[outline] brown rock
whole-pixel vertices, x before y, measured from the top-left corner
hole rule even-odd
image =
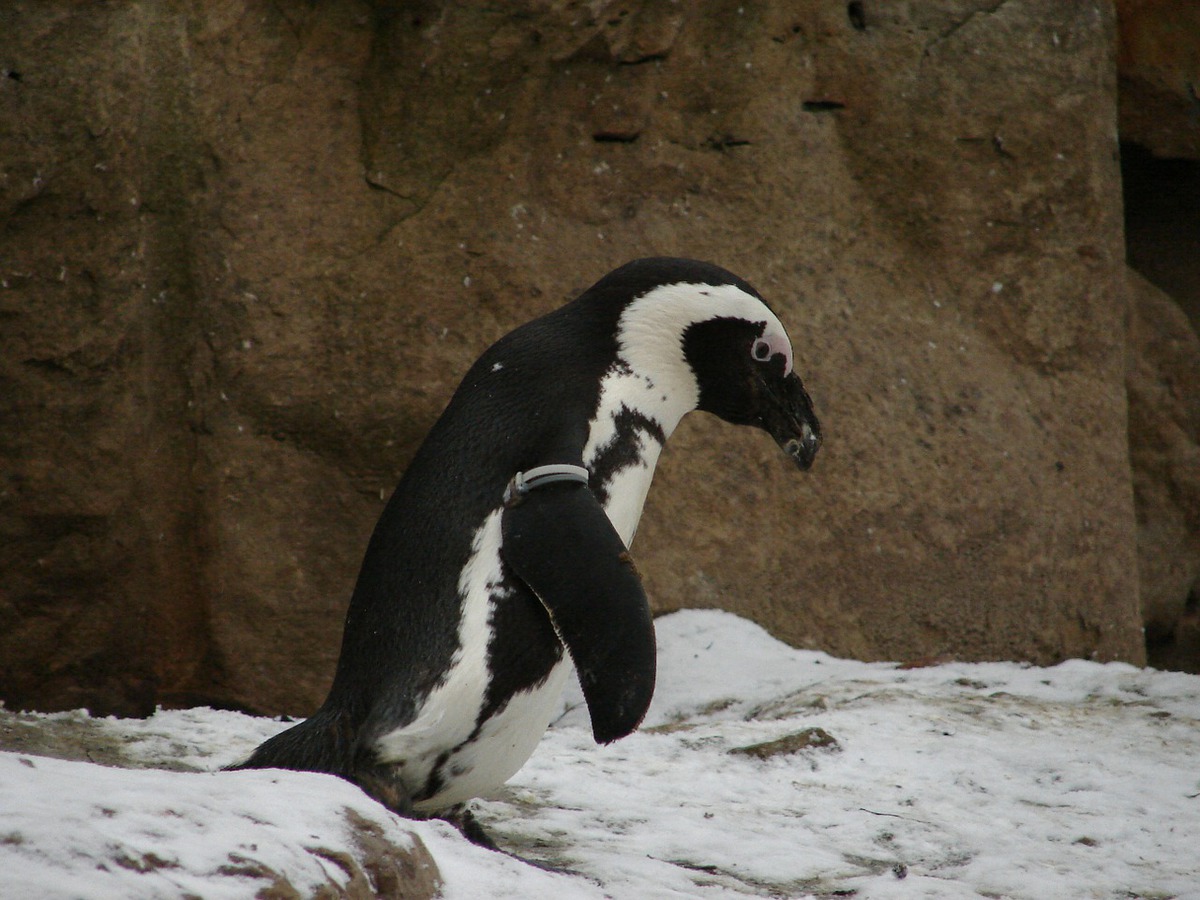
[[[828,438],[813,473],[798,477],[764,436],[693,416],[666,452],[634,552],[658,610],[719,605],[753,617],[790,642],[868,658],[1143,658],[1137,598],[1135,524],[1125,424],[1123,255],[1115,138],[1114,16],[1108,6],[953,0],[911,5],[803,3],[720,5],[517,3],[503,15],[439,4],[132,1],[119,5],[11,4],[0,15],[0,208],[6,213],[0,255],[0,693],[11,705],[127,712],[196,701],[301,714],[319,702],[334,668],[343,613],[363,547],[386,494],[469,364],[488,343],[632,257],[663,252],[711,259],[751,279],[788,323]]]
[[[1200,83],[1200,8],[1156,0],[1119,0],[1120,119],[1128,263],[1141,275],[1134,277],[1129,372],[1130,440],[1138,520],[1139,576],[1149,658],[1154,666],[1200,671],[1200,526],[1197,485],[1200,472],[1200,276],[1200,131],[1196,121],[1197,87]]]
[[[1138,525],[1138,564],[1143,614],[1152,663],[1194,669],[1200,664],[1200,646],[1189,646],[1189,597],[1200,591],[1200,340],[1177,304],[1144,279],[1131,274],[1134,305],[1128,381],[1130,447]]]
[[[790,755],[807,750],[820,750],[828,752],[841,752],[841,744],[830,734],[820,727],[813,727],[769,741],[732,749],[731,753],[758,758],[764,760],[783,755]]]
[[[1133,140],[1162,157],[1200,159],[1200,130],[1196,124],[1196,106],[1200,90],[1200,6],[1169,0],[1116,0],[1119,28],[1118,64],[1121,80],[1120,103],[1120,129],[1123,139]]]
[[[347,829],[355,843],[354,852],[318,846],[305,847],[307,852],[336,866],[347,876],[344,885],[333,882],[318,887],[314,892],[302,891],[293,884],[290,873],[276,869],[256,858],[257,848],[253,844],[244,852],[231,851],[226,854],[226,862],[207,874],[214,884],[221,884],[224,879],[239,879],[233,883],[245,885],[248,880],[268,882],[254,893],[256,900],[412,900],[430,900],[442,896],[440,874],[433,858],[417,834],[408,833],[409,847],[401,847],[391,842],[379,826],[346,807]],[[143,874],[179,867],[179,862],[163,859],[153,852],[131,855],[115,845],[110,858],[114,865]]]
[[[322,854],[344,870],[350,879],[342,895],[351,898],[393,898],[397,900],[419,900],[441,896],[441,878],[435,861],[417,834],[410,833],[411,848],[401,850],[389,840],[379,826],[347,807],[345,815],[358,851],[357,858],[346,853]]]

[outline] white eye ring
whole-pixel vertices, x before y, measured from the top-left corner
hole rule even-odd
[[[762,362],[768,361],[773,355],[772,348],[769,342],[761,338],[757,338],[752,346],[751,353],[752,357],[757,361]]]

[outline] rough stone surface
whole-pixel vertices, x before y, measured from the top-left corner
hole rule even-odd
[[[1129,378],[1131,456],[1138,521],[1138,558],[1142,606],[1152,661],[1157,665],[1192,668],[1200,661],[1200,640],[1193,593],[1200,584],[1200,340],[1177,304],[1148,282],[1134,275],[1131,279],[1135,298]]]
[[[1197,113],[1197,90],[1200,85],[1200,7],[1159,0],[1119,0],[1120,129],[1128,264],[1146,279],[1134,278],[1129,374],[1130,444],[1138,521],[1139,575],[1150,664],[1160,667],[1200,671],[1200,521],[1197,486],[1200,470],[1200,269],[1200,123]]]
[[[1121,134],[1143,145],[1158,157],[1200,159],[1200,129],[1197,125],[1196,110],[1200,88],[1200,7],[1189,3],[1180,4],[1174,0],[1117,0],[1119,39],[1118,67],[1122,83],[1119,106]]]
[[[781,756],[787,756],[806,751],[840,752],[842,747],[835,737],[820,727],[810,727],[774,740],[733,748],[729,752],[733,754],[743,755],[765,760]]]
[[[706,4],[526,2],[491,8],[435,3],[129,2],[6,4],[0,15],[0,693],[10,705],[130,713],[199,702],[302,714],[321,700],[336,659],[342,617],[365,541],[386,496],[468,365],[489,342],[636,255],[677,254],[715,260],[755,282],[788,324],[828,438],[813,473],[797,476],[766,437],[697,416],[685,421],[664,457],[634,551],[658,610],[724,604],[796,644],[867,658],[1143,658],[1124,380],[1126,305],[1116,127],[1115,20],[1110,5],[946,0],[917,4]]]

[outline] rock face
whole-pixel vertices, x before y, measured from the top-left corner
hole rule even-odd
[[[1142,277],[1133,278],[1129,373],[1130,443],[1138,521],[1139,579],[1146,629],[1149,662],[1156,667],[1200,671],[1200,337],[1200,265],[1200,135],[1196,115],[1196,87],[1200,82],[1200,8],[1157,0],[1123,0],[1119,4],[1120,121],[1128,262]]]
[[[1138,519],[1138,558],[1143,615],[1153,665],[1192,669],[1200,662],[1200,626],[1194,604],[1200,581],[1200,341],[1181,308],[1151,284],[1134,276],[1135,289],[1129,379],[1131,457]]]
[[[1137,584],[1138,537],[1126,429],[1126,289],[1116,128],[1115,17],[1109,5],[1011,2],[705,4],[522,2],[496,9],[449,4],[132,1],[117,4],[11,3],[0,14],[0,216],[0,694],[10,705],[130,713],[195,702],[303,714],[324,697],[360,555],[385,497],[469,364],[491,341],[637,255],[674,254],[710,259],[749,278],[787,323],[828,439],[810,477],[794,474],[766,437],[697,416],[685,421],[665,454],[634,551],[658,610],[717,605],[751,616],[791,643],[867,658],[1144,659]]]

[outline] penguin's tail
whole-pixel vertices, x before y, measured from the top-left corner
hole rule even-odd
[[[332,712],[323,707],[311,717],[265,741],[244,761],[227,766],[224,770],[270,768],[327,773],[338,776],[356,785],[387,807],[402,816],[413,816],[412,799],[396,767],[378,762],[373,753],[364,752],[355,737],[357,731],[351,716],[344,711]]]
[[[273,768],[330,773],[352,780],[355,767],[355,730],[349,716],[344,713],[330,711],[323,707],[307,719],[265,741],[246,760],[226,766],[225,770],[240,770],[258,768]]]

